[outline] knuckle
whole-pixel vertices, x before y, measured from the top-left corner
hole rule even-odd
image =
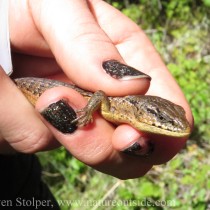
[[[47,147],[47,146],[49,142],[52,137],[52,135],[49,131],[45,132],[37,130],[36,130],[29,132],[30,131],[20,133],[20,134],[15,137],[16,138],[10,141],[11,142],[10,145],[17,151],[24,153],[34,153],[42,150]]]

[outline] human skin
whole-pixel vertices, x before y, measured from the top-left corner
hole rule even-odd
[[[151,43],[142,30],[134,23],[117,10],[103,1],[99,0],[79,0],[75,1],[63,0],[10,0],[10,33],[13,56],[14,77],[32,76],[37,77],[46,77],[66,81],[70,81],[85,89],[92,91],[102,90],[111,96],[120,96],[138,94],[147,94],[160,96],[180,105],[185,109],[187,118],[192,128],[193,120],[190,108],[182,92]],[[72,134],[66,135],[58,131],[46,122],[38,113],[52,103],[63,98],[68,99],[69,104],[76,109],[84,107],[87,101],[78,93],[63,87],[54,88],[45,92],[37,102],[36,109],[33,108],[14,84],[4,73],[0,70],[0,116],[4,116],[0,121],[1,153],[9,153],[13,151],[18,151],[26,153],[33,153],[54,148],[61,144],[77,158],[83,162],[105,173],[124,179],[142,176],[155,164],[160,164],[169,161],[183,146],[188,138],[179,139],[153,135],[147,136],[127,125],[120,125],[116,127],[106,121],[99,115],[94,115],[94,123],[79,129]],[[102,67],[102,62],[110,59],[114,59],[127,64],[153,77],[150,83],[148,79],[139,79],[124,81],[117,80],[105,73]],[[150,140],[154,146],[154,151],[149,156],[137,157],[125,155],[121,152],[137,140],[142,142],[143,147]]]

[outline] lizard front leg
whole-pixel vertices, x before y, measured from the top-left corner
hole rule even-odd
[[[78,116],[75,120],[72,121],[72,123],[76,123],[77,126],[81,127],[86,125],[92,122],[93,121],[93,117],[92,116],[95,111],[102,107],[104,109],[109,110],[109,100],[105,93],[103,91],[99,90],[100,91],[97,91],[92,95],[88,101],[87,105],[82,109],[76,111],[76,112]]]

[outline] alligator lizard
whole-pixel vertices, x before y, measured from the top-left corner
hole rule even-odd
[[[185,116],[185,112],[182,107],[171,102],[167,100],[156,96],[142,95],[133,95],[122,97],[107,97],[103,91],[98,91],[94,93],[84,90],[74,85],[58,81],[48,79],[28,77],[26,78],[21,78],[15,79],[15,82],[18,87],[24,94],[29,101],[34,105],[43,92],[48,89],[58,86],[63,86],[74,89],[88,99],[88,105],[83,109],[78,111],[77,114],[82,112],[76,120],[77,125],[83,126],[89,123],[92,119],[92,113],[99,109],[103,118],[115,124],[129,124],[136,129],[146,133],[159,134],[161,135],[180,138],[189,136],[190,132],[190,127],[188,122]]]

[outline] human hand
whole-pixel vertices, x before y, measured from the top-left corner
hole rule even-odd
[[[149,81],[144,79],[125,81],[119,81],[105,74],[101,67],[103,61],[114,59],[128,64],[149,74],[152,78],[151,84],[148,94],[159,95],[183,106],[186,111],[188,119],[192,126],[192,116],[188,104],[176,83],[164,65],[154,48],[145,35],[136,25],[118,11],[102,1],[86,1],[70,1],[52,1],[21,1],[23,5],[12,0],[11,36],[12,45],[16,52],[14,62],[15,76],[31,76],[48,77],[65,80],[69,79],[81,87],[93,91],[102,89],[109,95],[144,94],[149,86]],[[37,115],[19,92],[14,99],[12,93],[16,90],[7,78],[0,89],[7,88],[7,103],[1,104],[5,107],[11,107],[15,100],[19,102],[7,112],[4,127],[0,124],[2,137],[8,141],[17,151],[34,152],[54,146],[51,133],[77,158],[103,172],[122,178],[134,178],[144,174],[155,164],[166,162],[176,154],[185,143],[186,139],[170,139],[163,137],[150,137],[154,145],[154,151],[149,157],[130,157],[120,152],[138,139],[143,135],[128,125],[122,125],[115,128],[97,115],[93,126],[80,129],[70,135],[64,135],[57,131],[46,123],[50,127],[50,132],[40,120]],[[58,88],[52,93],[50,89],[39,100],[36,107],[39,111],[50,104],[53,100],[65,97],[78,108],[84,107],[86,100],[74,91],[70,91],[63,88]],[[17,31],[17,24],[20,20],[25,27]],[[61,66],[67,78],[63,75],[59,66]],[[6,98],[5,94],[1,96],[2,101]],[[11,130],[10,122],[14,125]],[[25,116],[29,118],[26,123]],[[55,59],[60,65],[56,64]]]

